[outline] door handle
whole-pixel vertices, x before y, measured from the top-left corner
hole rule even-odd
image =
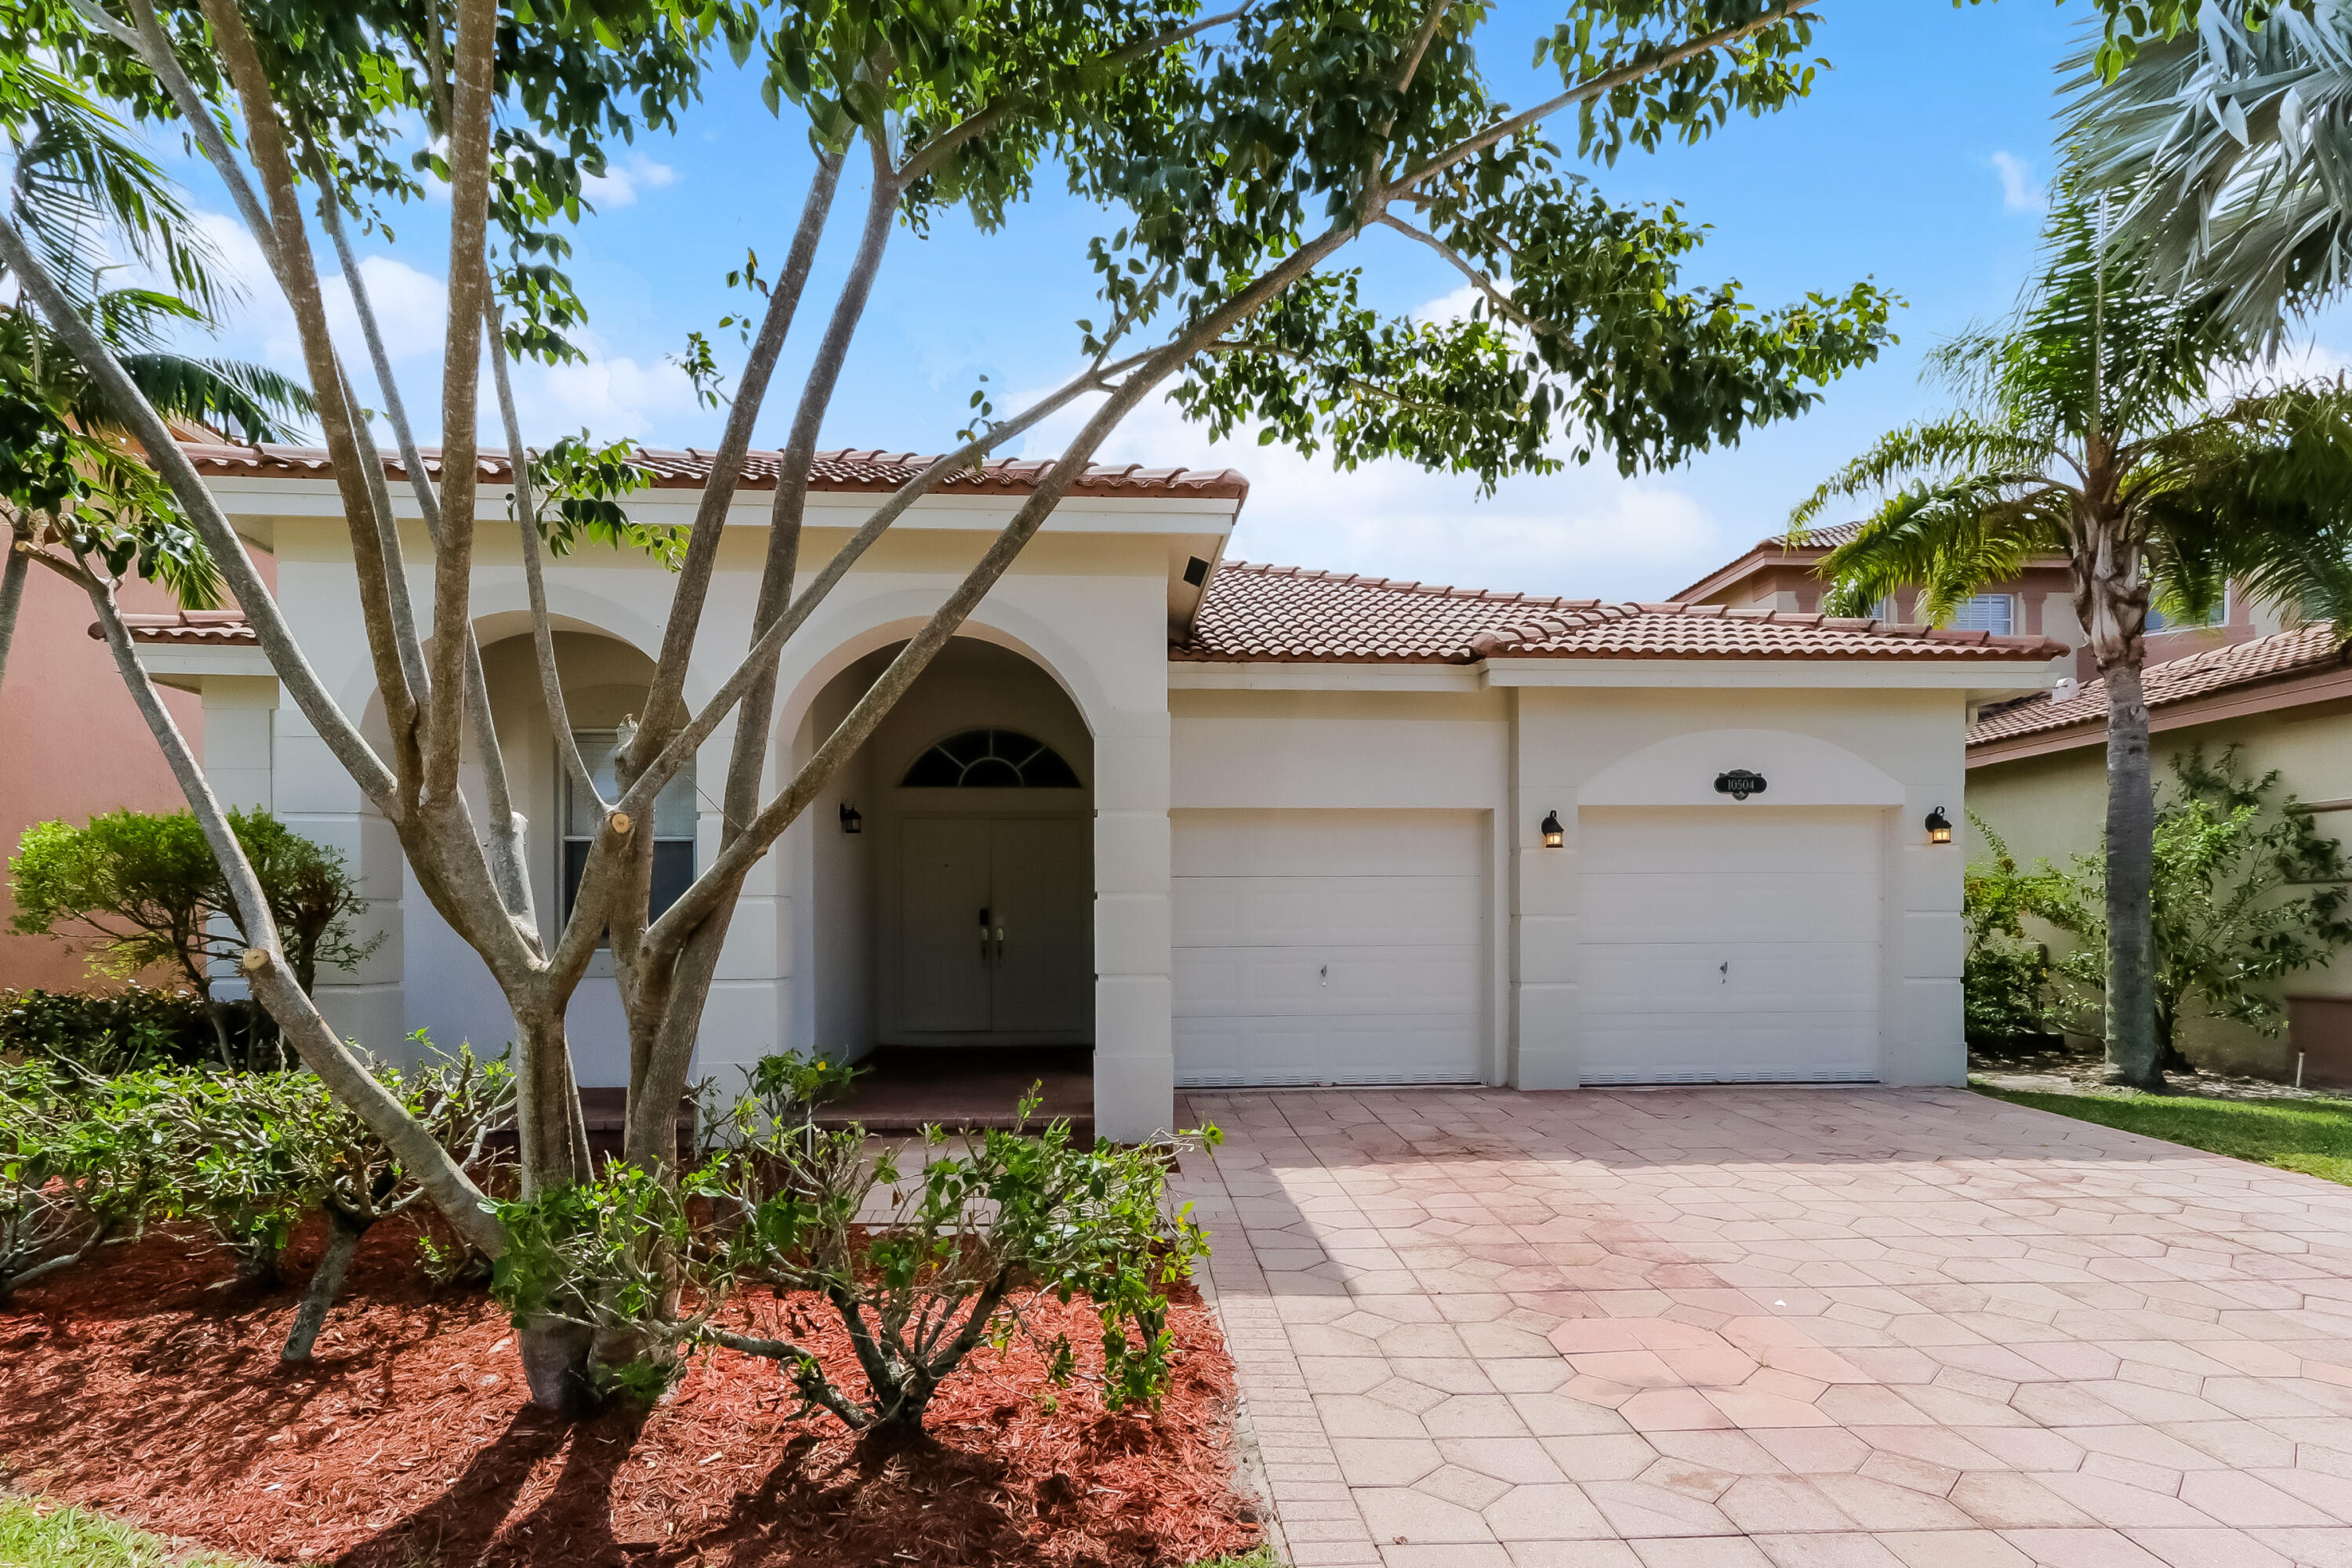
[[[1004,954],[1004,928],[999,925],[995,930],[995,939],[996,946],[995,956],[998,963],[1002,963]]]

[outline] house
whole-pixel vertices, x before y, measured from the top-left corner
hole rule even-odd
[[[122,809],[169,812],[185,807],[178,783],[149,731],[106,647],[83,636],[92,611],[81,591],[43,568],[28,574],[0,700],[0,862],[14,855],[25,831],[40,822],[61,818],[80,825],[98,814]],[[14,907],[0,878],[0,987],[82,990],[112,984],[92,978],[87,943],[74,939],[14,934],[5,924]],[[172,596],[160,587],[133,578],[122,586],[121,600],[131,612],[171,616]],[[200,745],[205,707],[195,697],[167,690],[164,701],[182,730]],[[263,554],[256,560],[266,579],[272,565]]]
[[[1905,627],[1791,609],[1544,598],[1250,564],[1223,558],[1248,485],[1236,472],[1096,468],[1069,494],[1011,574],[748,884],[702,1030],[698,1075],[784,1047],[855,1056],[878,1046],[1091,1046],[1097,1129],[1129,1138],[1168,1126],[1179,1084],[1507,1083],[1531,1089],[1664,1081],[1960,1082],[1961,855],[1923,825],[1964,802],[1964,733],[1970,705],[2046,687],[2059,646],[2036,636]],[[277,688],[249,631],[168,618],[139,630],[154,675],[266,725],[207,729],[208,766],[223,791],[343,850],[389,940],[361,972],[326,979],[320,1000],[339,1027],[381,1050],[417,1027],[495,1047],[509,1022],[488,974],[422,899],[393,838]],[[785,651],[771,785],[806,754],[971,564],[1045,468],[1004,461],[958,477],[919,502],[815,613]],[[320,451],[212,445],[187,448],[239,530],[277,556],[281,605],[314,665],[352,713],[372,713],[372,677],[338,498]],[[540,910],[561,911],[575,830],[533,675],[501,456],[484,454],[475,616],[500,738],[534,828]],[[571,717],[593,753],[642,702],[670,590],[661,567],[637,555],[591,550],[550,563],[548,588]],[[688,687],[698,697],[740,658],[767,526],[776,456],[752,455]],[[845,450],[817,463],[801,561],[812,572],[926,458]],[[714,852],[725,730],[655,810],[657,879],[672,886]],[[625,1046],[610,972],[585,984],[569,1019],[583,1082],[624,1082]],[[659,481],[630,502],[640,521],[688,522],[709,468],[707,453],[646,452]]]
[[[2352,669],[2329,624],[2281,631],[2150,665],[2144,673],[2153,759],[2160,788],[2172,756],[2200,746],[2210,757],[2234,744],[2255,773],[2278,770],[2284,785],[2315,808],[2320,831],[2352,840]],[[2023,864],[2093,851],[2100,841],[2105,812],[2105,693],[2101,682],[2080,689],[1987,707],[1969,732],[1967,759],[1969,809],[2000,833]],[[2291,1024],[2284,1038],[2266,1038],[2241,1026],[2200,1019],[2193,1025],[2183,1047],[2205,1066],[2292,1077],[2298,1052],[2312,1059],[2308,1080],[2352,1085],[2352,951],[2289,982]]]
[[[1819,566],[1836,546],[1850,542],[1863,525],[1850,521],[1807,530],[1800,541],[1782,534],[1760,540],[1750,550],[1673,596],[1685,603],[1819,610],[1826,589]],[[2048,637],[2069,650],[2066,676],[2081,683],[2095,679],[2096,671],[2074,609],[2070,565],[2059,555],[2032,561],[2015,579],[1987,584],[1952,616],[1954,628]],[[2149,660],[2158,661],[2186,657],[2207,648],[2232,645],[2283,628],[2277,614],[2231,593],[2210,622],[2202,626],[2170,625],[2160,612],[2150,611],[2147,639]],[[1905,588],[1879,609],[1888,619],[1903,622],[1917,620],[1917,591]]]

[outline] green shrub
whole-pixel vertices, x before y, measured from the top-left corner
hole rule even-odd
[[[2279,981],[2326,963],[2352,941],[2352,892],[2339,843],[2319,833],[2312,809],[2290,794],[2278,795],[2281,774],[2248,775],[2235,746],[2210,762],[2199,748],[2172,758],[2173,781],[2157,801],[2151,890],[2156,1031],[2166,1071],[2189,1068],[2178,1047],[2182,1026],[2196,1013],[2275,1036],[2286,1018],[2276,992]],[[2102,1035],[2107,949],[2105,857],[2077,854],[2063,869],[2043,862],[2030,872],[2020,868],[1998,834],[1978,821],[1996,859],[1969,868],[1965,908],[1971,935],[1970,963],[1988,978],[1970,991],[1994,1014],[2004,995],[2047,1018],[2042,1027],[2095,1038]],[[2030,916],[2074,940],[2072,949],[2027,984],[2023,920]]]
[[[307,1212],[324,1212],[328,1246],[282,1353],[289,1361],[307,1357],[362,1236],[375,1224],[416,1204],[423,1192],[362,1119],[308,1073],[227,1074],[206,1070],[159,1068],[100,1079],[43,1062],[0,1069],[0,1289],[75,1261],[95,1245],[164,1219],[205,1227],[236,1258],[241,1276],[268,1287],[280,1284],[280,1255]],[[514,1084],[503,1061],[482,1061],[465,1047],[410,1071],[377,1063],[374,1074],[453,1154],[479,1169],[490,1137],[510,1121]]]
[[[8,866],[16,910],[9,923],[19,933],[89,941],[94,971],[127,979],[159,967],[176,970],[205,1010],[222,1067],[259,1067],[273,1034],[248,1026],[238,1052],[231,1005],[215,997],[211,982],[215,966],[233,962],[249,940],[208,841],[192,812],[152,814],[124,810],[95,816],[81,828],[58,819],[26,828]],[[293,833],[268,813],[232,810],[227,818],[268,898],[289,963],[305,992],[312,988],[320,964],[348,968],[360,963],[383,938],[358,939],[352,924],[366,909],[339,855]]]
[[[119,992],[64,992],[0,989],[0,1057],[51,1058],[103,1077],[153,1067],[202,1065],[218,1059],[215,1038],[203,1002],[190,992],[146,986],[134,981]],[[246,1043],[242,1054],[250,1055],[257,1032],[267,1039],[273,1026],[250,1002],[227,1003],[233,1040]]]
[[[919,1433],[930,1400],[975,1348],[1029,1331],[1018,1308],[1030,1292],[1087,1296],[1100,1313],[1104,1400],[1110,1409],[1157,1402],[1170,1377],[1167,1290],[1208,1247],[1191,1215],[1168,1209],[1165,1174],[1187,1142],[1159,1148],[1076,1142],[1065,1121],[1029,1133],[1035,1097],[1023,1103],[1023,1129],[978,1132],[958,1146],[935,1128],[924,1135],[920,1164],[901,1166],[899,1152],[870,1155],[862,1128],[828,1132],[768,1117],[748,1095],[729,1121],[741,1135],[669,1189],[646,1172],[614,1166],[603,1179],[499,1206],[509,1238],[492,1287],[519,1325],[572,1322],[596,1336],[598,1374],[606,1384],[648,1394],[676,1376],[695,1347],[712,1342],[782,1363],[807,1415],[822,1409],[859,1433],[890,1439]],[[812,1293],[839,1316],[858,1362],[863,1386],[836,1383],[803,1345],[726,1329],[718,1317],[746,1284]],[[1072,1346],[1060,1338],[1048,1346],[1057,1381],[1076,1375]],[[1186,1138],[1214,1142],[1213,1128]]]

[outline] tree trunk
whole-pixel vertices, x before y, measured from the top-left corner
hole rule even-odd
[[[367,1226],[352,1219],[332,1205],[327,1206],[329,1231],[326,1247],[299,1307],[280,1356],[283,1363],[298,1363],[309,1360],[317,1337],[338,1295]]]
[[[2105,902],[2108,946],[2105,994],[2105,1028],[2109,1082],[2151,1091],[2162,1089],[2164,1082],[2156,1014],[2151,896],[2153,871],[2154,808],[2147,708],[2142,689],[2140,660],[2126,659],[2102,669],[2108,697]]]
[[[563,1018],[562,1013],[541,1008],[516,1007],[516,1113],[522,1195],[526,1198],[589,1179],[593,1171]]]
[[[593,1415],[603,1405],[588,1366],[594,1331],[586,1326],[551,1318],[534,1319],[518,1331],[518,1345],[532,1405],[541,1410],[569,1420]]]
[[[5,561],[0,564],[0,679],[4,679],[9,652],[31,563],[28,552],[33,548],[34,535],[21,519],[13,521],[5,536]]]

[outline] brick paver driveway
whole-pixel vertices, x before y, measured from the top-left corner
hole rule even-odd
[[[1214,1232],[1213,1277],[1283,1529],[1297,1563],[1519,1568],[2352,1568],[2352,1191],[1952,1091],[1704,1089],[1533,1095],[1482,1089],[1192,1095],[1192,1111],[1226,1130],[1226,1146],[1179,1178]]]

